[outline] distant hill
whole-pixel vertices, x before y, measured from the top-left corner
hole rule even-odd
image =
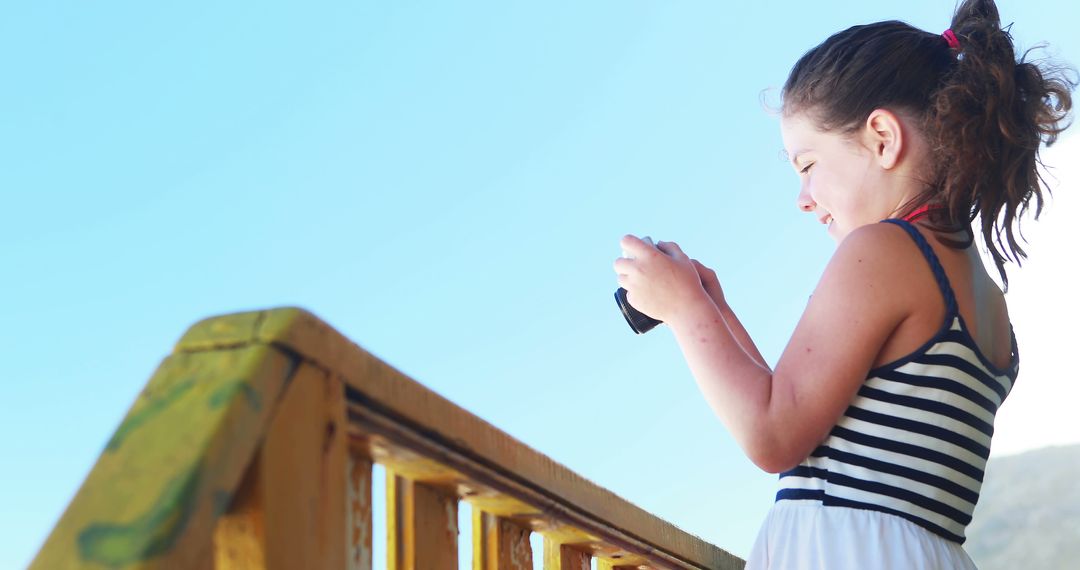
[[[1045,448],[1015,455],[991,459],[988,464],[980,498],[967,531],[968,540],[964,545],[980,570],[1018,569],[1029,570],[1053,570],[1080,569],[1080,445]]]

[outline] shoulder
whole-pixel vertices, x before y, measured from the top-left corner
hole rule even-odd
[[[918,254],[918,249],[912,238],[904,228],[896,224],[881,222],[862,226],[854,230],[840,243],[834,256],[843,259],[853,256],[865,256],[871,260],[878,259],[888,259],[897,256],[905,258]]]
[[[876,288],[899,289],[911,279],[911,265],[921,262],[922,255],[911,237],[904,228],[892,223],[876,223],[862,226],[854,230],[842,240],[828,264],[822,278],[822,282],[838,282],[846,284],[841,289],[857,288],[861,285],[873,284]]]

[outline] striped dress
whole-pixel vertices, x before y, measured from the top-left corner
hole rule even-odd
[[[781,474],[776,501],[754,547],[746,568],[975,568],[960,546],[978,498],[993,432],[994,417],[1017,377],[1019,356],[1013,334],[1011,361],[1006,369],[996,368],[978,348],[958,310],[955,294],[939,261],[924,237],[906,220],[884,220],[904,228],[922,251],[938,283],[946,305],[946,316],[939,331],[924,345],[906,357],[870,371],[854,399],[826,439],[800,465]]]

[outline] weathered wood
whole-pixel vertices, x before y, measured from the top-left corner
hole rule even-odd
[[[533,570],[533,558],[530,540],[531,531],[497,515],[473,508],[473,570]]]
[[[219,523],[215,538],[217,570],[250,569],[286,570],[295,568],[337,570],[344,567],[346,556],[346,462],[347,442],[344,432],[344,410],[342,386],[323,371],[306,363],[301,365],[275,412],[262,446],[229,510]]]
[[[268,432],[261,452],[268,568],[284,570],[300,568],[338,570],[344,567],[347,550],[346,493],[346,469],[347,443],[343,402],[343,388],[339,381],[308,363],[304,363],[279,407]]]
[[[735,556],[684,531],[582,477],[413,380],[356,346],[317,318],[299,309],[270,310],[253,335],[261,340],[282,345],[344,376],[351,424],[363,423],[363,430],[384,429],[409,438],[408,447],[425,449],[420,455],[433,459],[467,478],[530,506],[533,512],[556,518],[623,551],[649,555],[655,561],[679,568],[739,569],[744,563]]]
[[[248,468],[226,512],[218,519],[213,538],[214,570],[223,570],[262,569],[266,568],[264,523],[261,501],[263,494],[259,454]]]
[[[347,570],[372,570],[373,565],[372,534],[373,527],[372,506],[372,475],[373,461],[352,449],[348,457],[349,462],[347,488],[348,521],[347,525],[348,533]]]
[[[530,530],[592,555],[598,562],[663,569],[729,570],[743,567],[742,560],[681,530],[570,471],[375,358],[303,309],[288,308],[213,317],[191,327],[147,386],[30,568],[204,568],[212,558],[219,567],[235,559],[254,566],[298,561],[324,557],[343,567],[370,570],[370,461],[350,461],[345,444],[346,434],[356,453],[383,464],[408,480],[414,518],[417,504],[456,505],[457,496],[474,504],[480,569],[531,568]],[[323,437],[282,428],[272,436],[269,416],[294,369],[302,364],[305,371],[345,390],[344,417],[333,428],[341,441],[327,435],[326,424],[308,426]],[[313,460],[317,476],[294,468],[313,448],[283,443],[274,452],[271,440],[330,441],[335,451],[323,458],[321,443]],[[293,527],[269,512],[295,512],[308,505],[311,537],[278,539]],[[446,540],[417,538],[434,532],[412,522],[413,566],[438,569],[417,558],[418,544],[445,544]],[[276,501],[268,489],[295,485],[307,499]],[[340,477],[341,484],[314,491],[314,483]],[[309,395],[292,405],[304,410],[320,398]],[[256,458],[255,452],[264,435],[268,444]],[[308,412],[295,411],[295,422],[308,417]]]
[[[386,472],[387,510],[388,570],[456,570],[458,566],[458,505],[457,498],[445,490],[418,483],[387,468]]]
[[[591,555],[584,551],[545,536],[544,541],[544,547],[543,570],[591,570]]]
[[[599,559],[597,561],[597,570],[638,570],[639,566],[634,564],[628,565],[620,561],[615,561]]]
[[[209,557],[215,521],[228,504],[256,450],[274,404],[294,369],[294,359],[267,345],[249,345],[230,350],[173,354],[164,360],[129,411],[31,565],[32,569],[106,568],[111,569],[156,568],[197,568]]]

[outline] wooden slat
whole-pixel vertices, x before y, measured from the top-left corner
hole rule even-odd
[[[543,570],[591,570],[591,555],[574,547],[545,536],[544,541],[544,549]]]
[[[347,524],[348,533],[347,570],[372,570],[373,565],[372,534],[373,525],[372,508],[372,474],[373,462],[368,458],[352,450],[347,458],[349,462],[347,488],[348,519]]]
[[[531,531],[516,524],[511,521],[480,509],[473,508],[473,570],[533,570],[533,557],[530,539]]]
[[[447,491],[416,482],[391,470],[386,468],[388,557],[387,570],[456,570],[458,565],[458,499]]]
[[[199,568],[209,557],[216,520],[228,504],[254,454],[272,409],[295,365],[293,358],[268,345],[251,345],[228,350],[173,354],[163,361],[122,422],[30,567],[36,570],[87,568],[131,569],[136,568]]]

